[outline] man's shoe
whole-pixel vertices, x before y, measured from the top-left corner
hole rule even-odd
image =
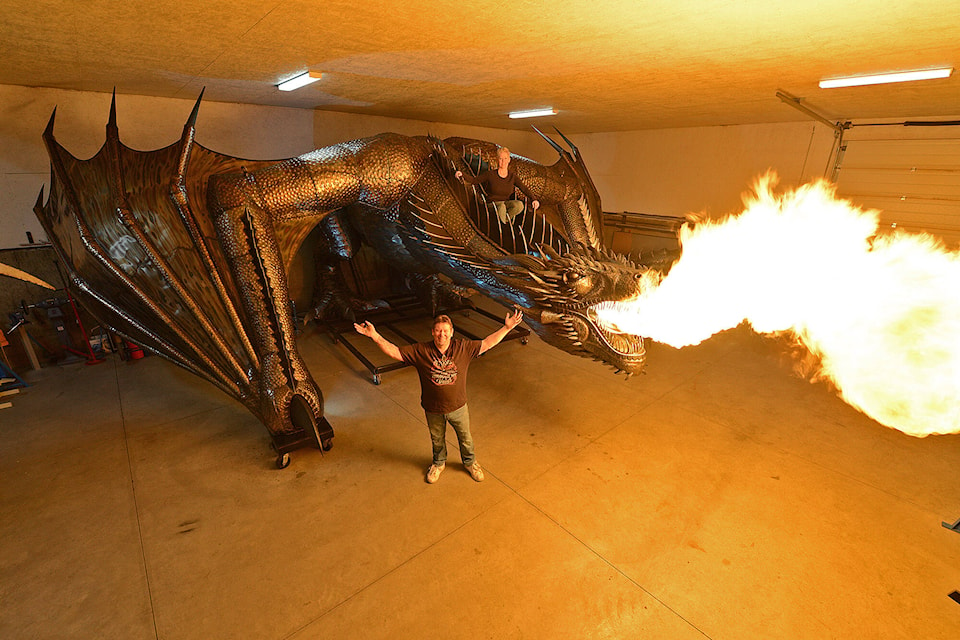
[[[467,470],[475,481],[480,482],[484,480],[484,473],[478,462],[475,462],[468,466],[467,465]]]
[[[445,467],[445,463],[438,464],[440,465],[435,464],[431,465],[428,470],[426,476],[426,482],[432,484],[437,482],[441,474]]]

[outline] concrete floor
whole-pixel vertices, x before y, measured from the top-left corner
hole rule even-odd
[[[248,412],[213,387],[159,358],[49,368],[24,377],[33,385],[0,412],[0,638],[18,638],[265,638],[643,638],[690,639],[957,638],[960,607],[948,594],[960,588],[960,535],[940,524],[960,518],[960,436],[915,439],[884,428],[848,407],[830,391],[792,376],[786,345],[740,328],[683,351],[651,344],[648,374],[625,381],[598,364],[564,354],[536,340],[506,342],[472,364],[469,383],[474,434],[488,480],[478,485],[465,473],[454,452],[438,485],[424,484],[430,442],[418,403],[418,382],[412,369],[385,374],[380,387],[346,350],[315,329],[305,331],[300,348],[325,395],[327,415],[337,432],[332,451],[299,450],[286,470],[276,470],[266,431]]]

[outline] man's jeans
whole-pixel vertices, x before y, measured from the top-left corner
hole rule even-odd
[[[455,411],[445,414],[425,412],[427,424],[431,436],[433,451],[433,463],[437,465],[444,464],[447,457],[447,451],[445,437],[447,421],[451,425],[456,433],[459,443],[461,459],[465,466],[471,466],[475,460],[474,446],[470,429],[470,425],[468,407],[465,405]]]

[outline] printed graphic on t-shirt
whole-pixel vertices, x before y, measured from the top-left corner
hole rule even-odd
[[[440,386],[454,384],[456,380],[458,371],[455,362],[444,354],[439,357],[432,359],[432,365],[430,371],[431,379],[434,384]]]

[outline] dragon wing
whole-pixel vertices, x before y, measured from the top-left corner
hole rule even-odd
[[[245,318],[225,257],[218,244],[213,220],[206,213],[206,179],[212,174],[258,168],[269,163],[242,160],[210,151],[194,142],[195,125],[201,94],[177,143],[148,153],[131,149],[120,142],[116,122],[116,99],[112,101],[105,143],[91,159],[79,160],[63,148],[53,136],[55,110],[43,135],[51,161],[51,185],[45,206],[42,189],[34,210],[62,263],[67,267],[71,290],[93,315],[117,333],[208,380],[250,408],[258,359],[251,344],[250,319]]]

